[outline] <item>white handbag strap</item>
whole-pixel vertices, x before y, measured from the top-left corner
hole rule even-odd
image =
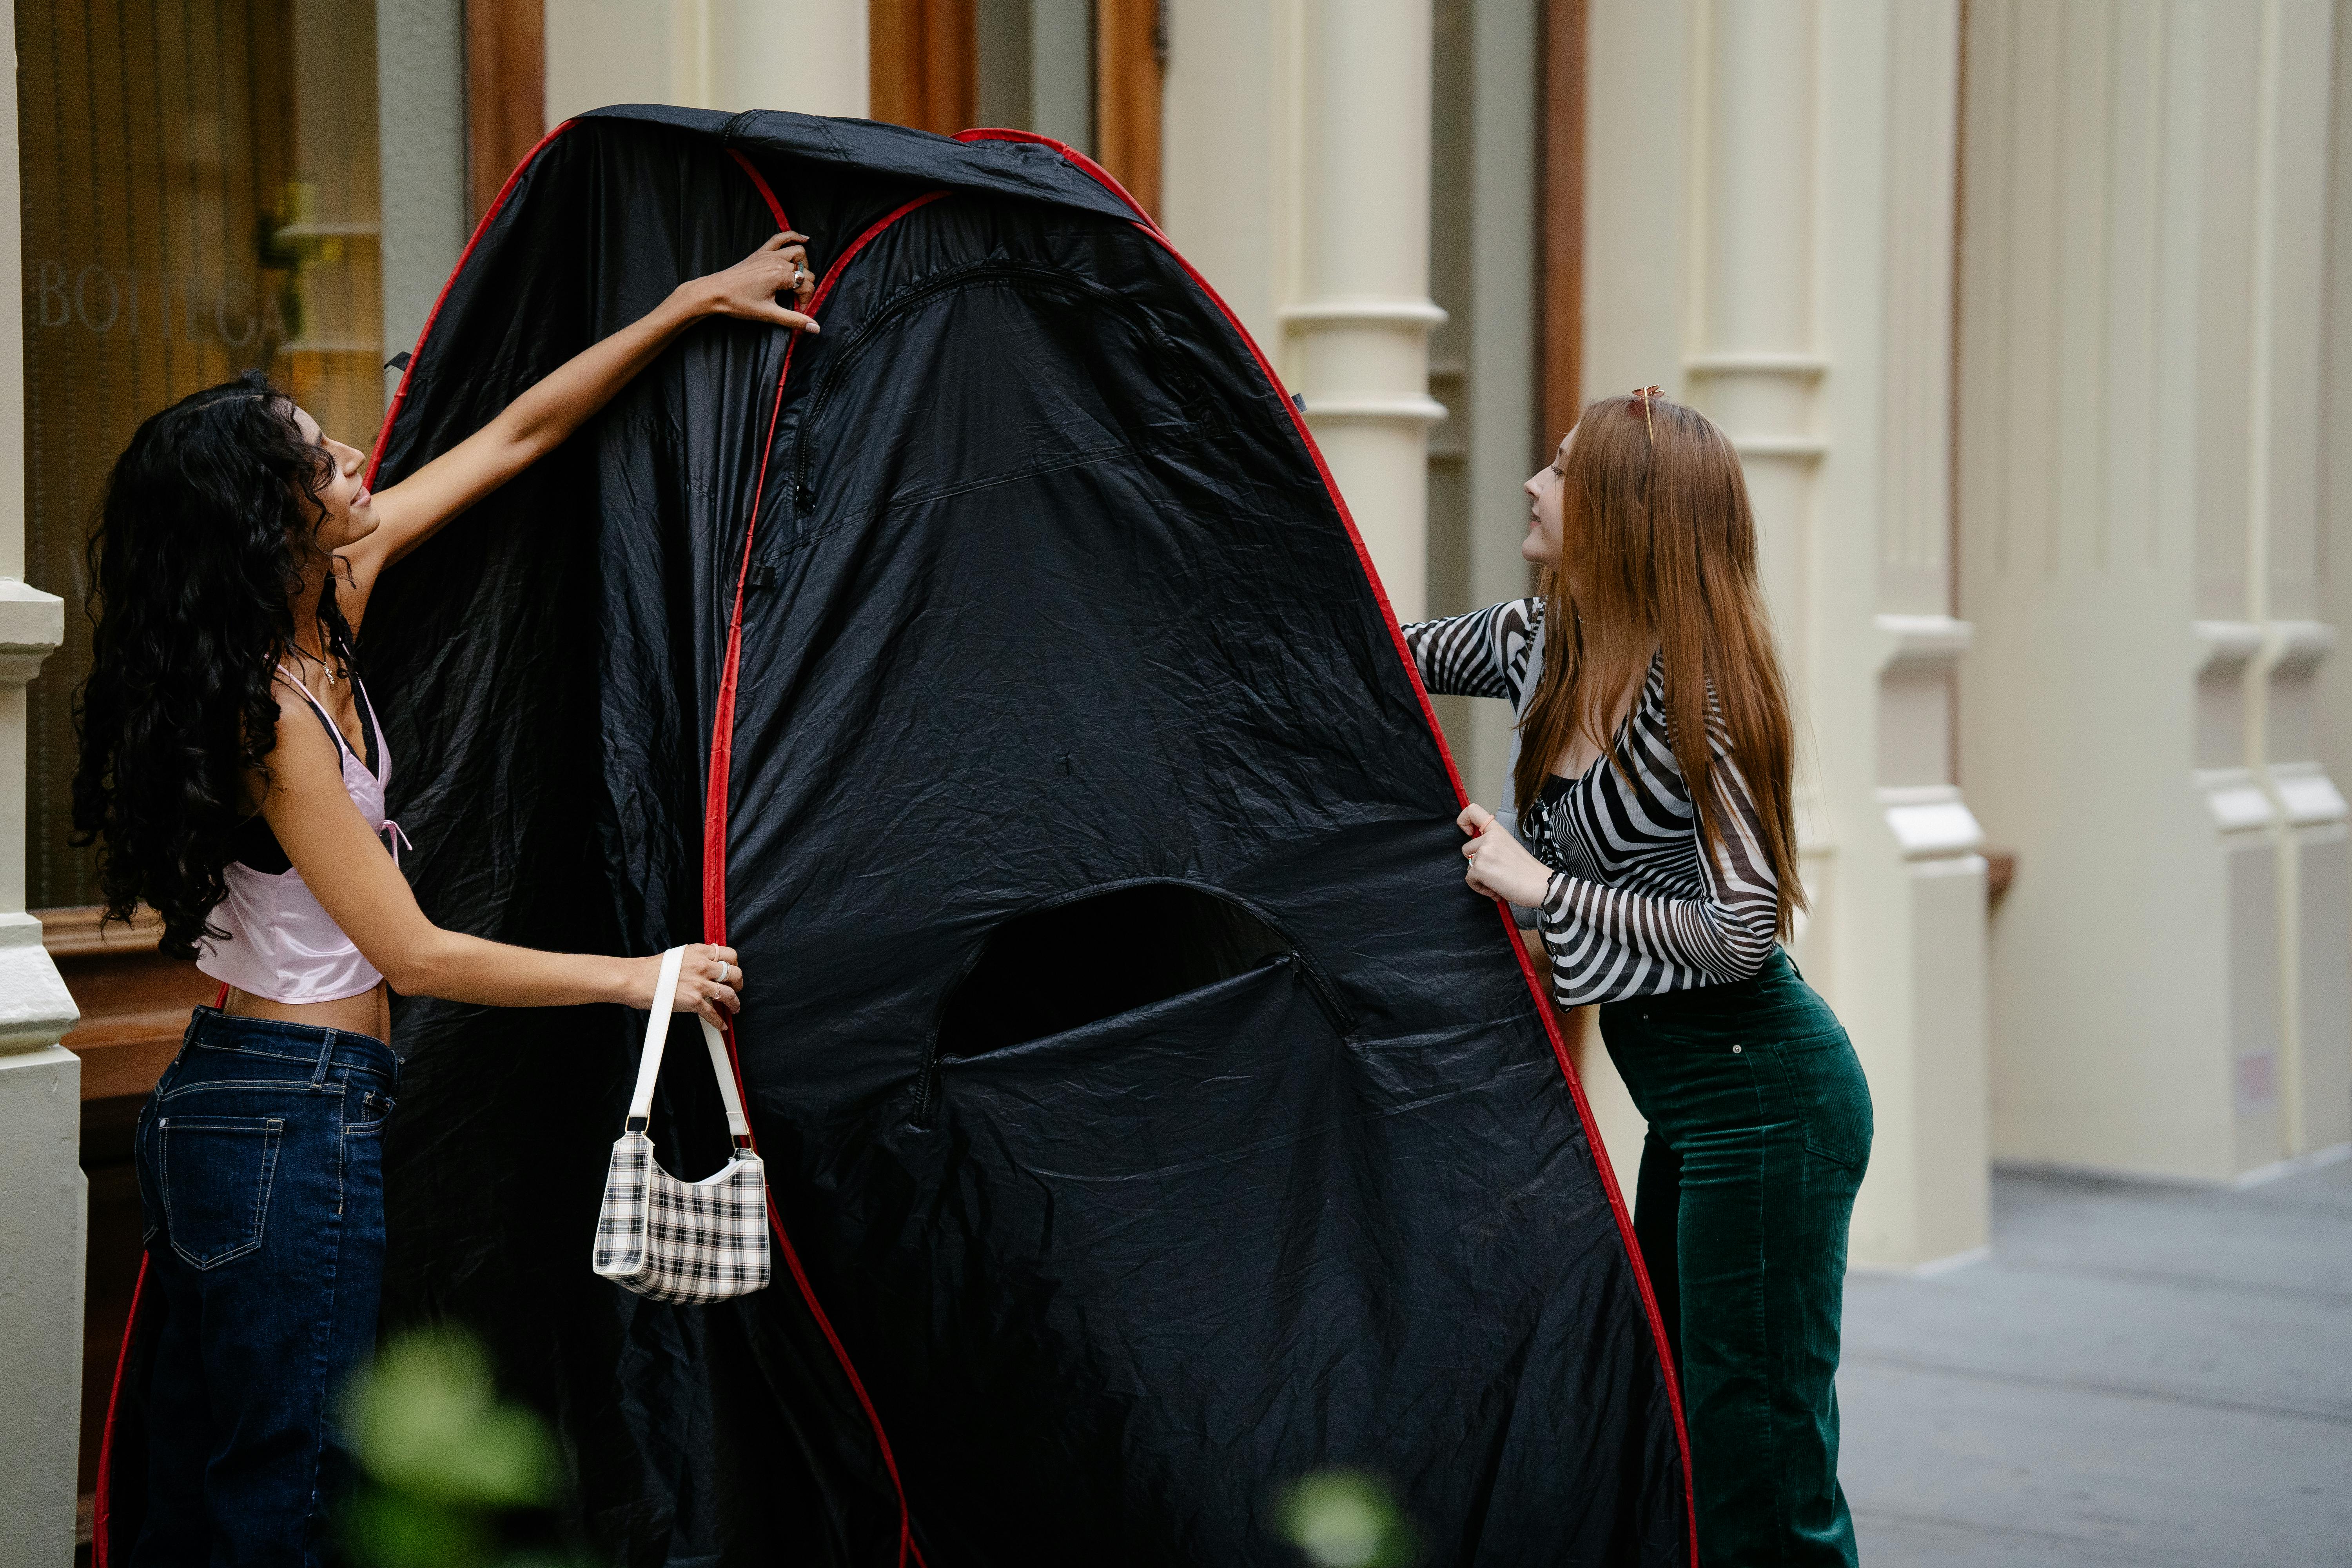
[[[666,952],[654,997],[635,1087],[628,1110],[626,1131],[643,1132],[648,1124],[650,1107],[663,1056],[674,994],[686,949],[679,947]],[[748,1145],[750,1131],[737,1089],[732,1065],[720,1033],[709,1020],[698,1016],[726,1112],[730,1134],[739,1147]]]

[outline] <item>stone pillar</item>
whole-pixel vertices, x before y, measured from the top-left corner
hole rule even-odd
[[[666,0],[650,6],[638,0],[546,0],[547,112],[551,124],[586,110],[618,102],[648,101],[730,110],[774,109],[828,115],[864,116],[868,92],[868,10],[866,0],[805,0],[788,5],[760,0]]]
[[[711,107],[729,109],[773,108],[822,115],[864,117],[868,108],[868,10],[866,0],[802,0],[789,6],[769,0],[707,0],[708,100]]]
[[[74,1560],[87,1184],[79,1165],[79,1062],[58,1043],[79,1015],[43,945],[40,923],[24,912],[26,836],[26,686],[63,637],[63,602],[23,583],[24,405],[20,209],[16,79],[13,70],[0,77],[0,1388],[7,1391],[8,1416],[0,1426],[0,1475],[6,1528],[0,1531],[0,1568],[63,1568]],[[0,18],[0,38],[13,61],[13,18]]]
[[[1311,426],[1401,618],[1416,617],[1425,603],[1427,430],[1445,411],[1428,394],[1427,335],[1444,316],[1427,296],[1431,0],[1171,0],[1164,110],[1163,220],[1171,237],[1236,310],[1305,406]]]
[[[2246,482],[2248,611],[2263,630],[2245,751],[2277,817],[2279,1056],[2276,1081],[2279,1155],[2292,1164],[2352,1152],[2352,985],[2345,957],[2352,949],[2352,860],[2347,860],[2347,802],[2320,759],[2315,707],[2317,671],[2331,659],[2337,630],[2324,619],[2321,492],[2330,148],[2334,55],[2340,47],[2331,0],[2265,0],[2256,26],[2253,250]]]
[[[2336,0],[2334,78],[2331,94],[2332,136],[2326,279],[2320,432],[2323,447],[2319,507],[2319,569],[2313,574],[2316,618],[2337,628],[2352,626],[2352,0]],[[2352,658],[2321,659],[2311,680],[2313,752],[2332,780],[2352,780]],[[2326,1086],[2325,1031],[2313,1026],[2305,1038],[2303,1097],[2313,1118],[2352,1102],[2352,1089],[2336,1093]],[[2321,921],[2315,921],[2300,952],[2305,976],[2352,975],[2352,931],[2329,952]],[[2314,1125],[2305,1137],[2314,1156],[2330,1145],[2325,1131]],[[2346,999],[2345,1012],[2352,1016],[2352,999]]]
[[[1982,836],[1958,787],[1951,745],[1952,670],[1971,633],[1954,615],[1948,495],[1949,330],[1959,31],[1957,0],[1595,1],[1588,142],[1585,392],[1595,396],[1656,381],[1721,424],[1740,452],[1758,519],[1764,578],[1798,709],[1801,862],[1813,909],[1794,946],[1800,965],[1839,1011],[1871,1077],[1878,1135],[1853,1232],[1857,1263],[1914,1268],[1974,1257],[1987,1244]]]
[[[1961,741],[1971,790],[1999,841],[2019,850],[2018,881],[1993,922],[1995,1151],[2009,1159],[2227,1182],[2259,1176],[2352,1137],[2352,1007],[2346,995],[2345,804],[2320,759],[2311,694],[2333,641],[2318,591],[2324,272],[2334,18],[2327,0],[2242,0],[2060,9],[2023,0],[1978,0],[1969,9],[1961,353],[1963,596],[1980,629],[1966,674]]]
[[[1287,331],[1284,365],[1401,619],[1418,618],[1426,608],[1427,431],[1445,412],[1428,394],[1427,334],[1444,316],[1427,295],[1432,20],[1430,0],[1302,0],[1297,87],[1301,146],[1296,178],[1297,276],[1279,315]]]

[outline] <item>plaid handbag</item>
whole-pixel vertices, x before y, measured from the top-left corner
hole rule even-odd
[[[699,1019],[735,1144],[731,1159],[719,1172],[699,1182],[683,1182],[661,1168],[646,1131],[684,949],[666,952],[624,1133],[614,1143],[597,1225],[593,1267],[595,1273],[654,1300],[682,1303],[710,1303],[761,1289],[771,1278],[763,1163],[753,1150],[723,1037],[708,1019]]]

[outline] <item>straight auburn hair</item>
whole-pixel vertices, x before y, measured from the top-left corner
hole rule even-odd
[[[1536,692],[1523,715],[1514,785],[1519,802],[1534,802],[1555,762],[1580,734],[1619,770],[1612,721],[1629,709],[1655,648],[1663,657],[1664,698],[1673,753],[1689,792],[1702,847],[1711,853],[1734,831],[1709,739],[1709,703],[1759,818],[1761,847],[1777,879],[1779,931],[1785,938],[1806,900],[1797,865],[1792,794],[1793,739],[1786,688],[1758,576],[1754,520],[1738,454],[1719,428],[1695,410],[1651,393],[1597,399],[1586,405],[1567,445],[1560,482],[1561,559],[1575,570],[1547,570],[1539,586],[1546,606],[1543,664]]]

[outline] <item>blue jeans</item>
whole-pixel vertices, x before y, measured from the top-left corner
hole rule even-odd
[[[386,1045],[362,1034],[227,1015],[198,1006],[179,1053],[142,1112],[134,1137],[150,1276],[163,1316],[152,1363],[145,1518],[131,1559],[133,1568],[318,1564],[328,1552],[329,1510],[347,1465],[337,1446],[335,1400],[344,1381],[373,1352],[385,1250],[380,1152],[398,1063]]]

